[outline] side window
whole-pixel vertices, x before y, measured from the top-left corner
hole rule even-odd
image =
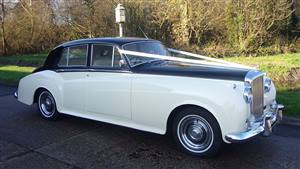
[[[62,53],[62,55],[61,59],[58,64],[60,66],[85,66],[87,62],[87,45],[81,45],[79,46],[69,47],[64,49]]]
[[[121,61],[121,56],[117,51],[115,47],[106,45],[98,44],[94,44],[92,47],[92,59],[91,64],[92,66],[110,68],[120,68],[119,63],[120,59]]]
[[[68,52],[69,48],[64,48],[62,54],[61,58],[58,64],[60,66],[67,66],[68,64]]]
[[[70,47],[69,49],[68,60],[68,66],[84,66],[86,65],[87,53],[87,45],[83,45],[81,46]]]

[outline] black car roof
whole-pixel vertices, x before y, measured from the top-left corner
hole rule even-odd
[[[64,43],[56,47],[61,47],[77,45],[89,43],[107,43],[116,45],[121,46],[125,44],[134,42],[143,41],[154,41],[159,42],[159,41],[151,39],[141,38],[123,37],[122,38],[118,37],[108,37],[104,38],[93,38],[83,39],[75,40],[67,42]]]

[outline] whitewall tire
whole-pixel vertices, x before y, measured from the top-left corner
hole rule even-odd
[[[173,128],[172,126],[173,133],[172,133],[176,143],[183,151],[189,154],[204,157],[210,157],[216,155],[221,146],[222,142],[222,138],[220,128],[215,118],[207,111],[203,109],[195,107],[191,107],[184,109],[175,116],[173,123]]]
[[[58,118],[59,117],[59,113],[57,111],[56,103],[54,98],[50,92],[46,90],[44,90],[40,92],[38,96],[38,108],[42,116],[46,119],[53,120]]]

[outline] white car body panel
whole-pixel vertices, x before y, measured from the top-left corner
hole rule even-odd
[[[246,121],[250,114],[249,106],[243,98],[244,83],[240,81],[222,80],[203,78],[177,76],[138,74],[127,72],[58,72],[46,70],[25,77],[20,81],[18,91],[18,100],[23,103],[29,105],[34,104],[34,95],[38,88],[44,88],[49,90],[54,97],[56,102],[58,111],[62,113],[124,126],[132,128],[161,134],[165,134],[167,129],[167,121],[169,116],[174,109],[183,105],[193,105],[201,107],[209,111],[215,117],[219,124],[222,132],[223,139],[226,143],[225,135],[229,133],[241,132],[247,129]],[[264,100],[265,105],[269,104],[275,100],[276,92],[273,83],[270,92],[266,94]]]
[[[122,119],[131,119],[131,74],[127,73],[100,72],[88,72],[87,77],[85,83],[85,90],[86,95],[85,104],[85,110],[88,115],[94,114],[96,116],[102,115],[106,115],[115,116]]]
[[[61,108],[57,109],[61,112],[72,112],[85,113],[84,100],[86,96],[85,88],[86,78],[86,73],[82,72],[62,72],[57,75],[57,81],[57,85],[60,90],[59,92],[63,94],[61,96],[62,104]]]

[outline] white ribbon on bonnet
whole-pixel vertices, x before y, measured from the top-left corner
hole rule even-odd
[[[230,67],[248,69],[256,69],[256,68],[239,64],[233,62],[229,62],[221,59],[212,58],[205,56],[192,53],[183,51],[181,51],[174,49],[168,48],[169,51],[175,53],[184,55],[196,58],[202,59],[204,60],[199,60],[183,58],[171,56],[160,55],[147,53],[132,51],[119,49],[119,52],[122,54],[126,54],[141,57],[154,58],[158,59],[175,61],[180,62],[184,62],[188,63],[205,65],[210,66],[215,66]]]

